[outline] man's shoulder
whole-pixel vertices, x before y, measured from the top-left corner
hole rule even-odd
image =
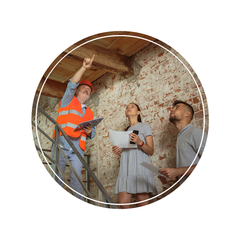
[[[198,135],[202,135],[203,131],[203,130],[197,127],[192,125],[193,124],[190,124],[186,126],[182,131],[181,133],[180,131],[179,137],[180,137],[184,138],[193,136]]]
[[[87,105],[86,104],[86,108],[92,111],[90,107]]]
[[[203,130],[203,129],[200,128],[192,125],[190,130],[191,130],[193,134],[202,134],[204,132],[206,134]]]
[[[205,140],[207,136],[207,134],[202,130],[204,129],[201,129],[198,127],[191,125],[191,127],[189,127],[188,136],[189,136],[191,140],[197,139],[201,139],[202,137],[203,135]]]
[[[88,111],[92,113],[94,116],[93,112],[90,107],[86,105],[86,111]]]

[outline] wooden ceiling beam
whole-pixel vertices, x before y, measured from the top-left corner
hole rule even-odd
[[[133,65],[133,59],[122,55],[115,52],[98,46],[90,43],[88,43],[81,47],[77,48],[73,51],[69,49],[65,50],[65,53],[69,53],[69,57],[70,56],[77,58],[81,60],[85,58],[91,58],[95,53],[95,57],[94,60],[92,64],[92,68],[103,69],[104,69],[108,72],[124,76],[125,77],[129,77],[133,76],[134,72]]]
[[[67,85],[66,83],[62,83],[52,80],[48,79],[45,83],[43,88],[41,92],[41,95],[57,98],[61,99],[63,96],[66,89]],[[39,94],[45,80],[43,77],[39,84],[37,88],[36,93]]]
[[[81,66],[84,58],[88,57],[91,58],[95,53],[95,58],[91,68],[84,74],[83,79],[88,79],[92,82],[107,72],[124,76],[125,77],[129,77],[133,76],[134,72],[133,64],[134,60],[131,56],[136,52],[135,48],[139,51],[143,47],[150,42],[141,43],[140,39],[133,40],[132,38],[129,38],[125,35],[132,35],[132,32],[112,32],[107,35],[124,34],[123,36],[114,36],[110,41],[106,38],[106,42],[102,42],[102,39],[94,40],[97,37],[102,37],[102,35],[97,35],[93,37],[82,40],[74,44],[63,52],[54,60],[45,73],[37,89],[37,93],[39,93],[42,85],[46,78],[48,78],[41,93],[43,95],[58,98],[62,98],[65,91],[67,82]],[[146,39],[153,40],[149,37]],[[145,37],[141,35],[138,37]]]

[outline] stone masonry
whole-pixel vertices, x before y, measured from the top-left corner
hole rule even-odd
[[[104,119],[96,128],[97,133],[95,138],[87,142],[86,154],[90,154],[90,166],[109,194],[113,198],[114,202],[118,203],[118,196],[114,194],[115,184],[117,179],[121,158],[112,153],[110,140],[108,130],[116,130],[123,131],[128,125],[128,120],[125,115],[125,109],[128,104],[132,102],[136,103],[140,106],[142,121],[150,124],[153,133],[154,147],[154,155],[150,157],[152,164],[160,168],[169,167],[175,167],[175,145],[178,132],[175,126],[169,122],[168,118],[173,101],[177,99],[185,101],[192,105],[195,111],[195,115],[192,124],[208,132],[208,124],[209,120],[208,113],[207,100],[202,86],[196,74],[189,64],[174,50],[164,44],[160,45],[170,50],[170,52],[155,43],[152,43],[133,56],[135,63],[135,72],[134,76],[128,79],[121,76],[108,73],[103,76],[93,83],[94,88],[94,92],[87,104],[94,112],[95,118],[104,117]],[[41,96],[38,104],[56,120],[59,99],[54,99],[49,97]],[[54,127],[44,116],[38,114],[37,122],[39,126],[51,135]],[[92,180],[90,180],[90,190],[94,199],[102,201],[102,196]],[[159,194],[163,192],[171,186],[171,184],[162,185],[158,178],[154,176]],[[42,148],[46,148],[50,149],[51,143],[43,136],[39,133],[39,138]],[[169,193],[166,191],[163,195],[159,195],[158,200]],[[33,132],[35,143],[37,140],[35,132],[35,127]],[[42,161],[46,160],[39,154]],[[67,177],[69,174],[69,168],[66,172]],[[204,125],[204,112],[205,114],[205,127]],[[45,165],[50,173],[52,171]]]

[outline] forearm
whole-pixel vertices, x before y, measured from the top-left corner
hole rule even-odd
[[[171,179],[175,179],[175,178],[183,176],[187,170],[189,171],[186,174],[186,176],[188,176],[192,173],[196,166],[197,165],[192,165],[194,166],[191,166],[189,170],[187,169],[190,167],[173,168],[164,168],[159,170],[159,172],[166,176],[167,177]]]
[[[187,170],[186,176],[188,176],[192,173],[196,166],[197,165],[194,165],[189,168],[189,167],[188,167],[177,168],[177,176],[181,176],[184,175],[184,174]],[[188,171],[188,168],[190,169]]]
[[[82,77],[86,70],[87,69],[82,66],[74,75],[72,78],[72,82],[76,84],[78,84],[80,81]]]
[[[148,146],[148,145],[144,143],[142,147],[140,146],[141,149],[147,154],[151,156],[151,154],[152,156],[154,152],[154,148],[150,146]],[[142,142],[138,145],[142,145],[143,141]]]

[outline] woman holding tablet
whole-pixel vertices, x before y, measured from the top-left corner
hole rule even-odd
[[[121,156],[119,173],[115,189],[115,194],[119,194],[119,203],[122,204],[120,208],[129,208],[132,206],[126,203],[131,203],[132,195],[136,194],[138,206],[143,206],[150,203],[149,198],[153,195],[157,195],[157,190],[155,181],[152,172],[140,165],[143,161],[151,164],[150,160],[149,155],[153,155],[154,151],[154,147],[152,133],[151,129],[148,123],[142,123],[140,113],[140,109],[138,105],[134,103],[130,103],[127,107],[125,113],[128,118],[130,126],[126,130],[130,131],[137,130],[139,134],[133,133],[130,134],[130,140],[133,144],[137,144],[137,148],[123,148],[121,153],[119,146],[113,146],[112,149],[114,153]]]

